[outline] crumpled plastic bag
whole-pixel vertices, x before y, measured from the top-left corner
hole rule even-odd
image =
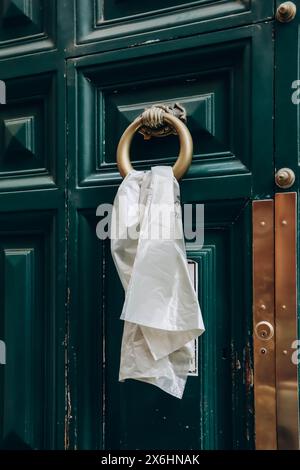
[[[114,203],[111,226],[111,251],[118,273],[126,294],[121,317],[124,323],[120,365],[119,380],[134,379],[150,383],[178,398],[182,398],[194,351],[194,340],[204,332],[204,326],[198,300],[189,274],[183,235],[179,185],[173,174],[172,168],[157,166],[146,172],[134,170],[127,175],[119,187]]]

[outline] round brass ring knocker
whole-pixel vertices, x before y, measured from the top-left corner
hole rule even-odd
[[[180,152],[177,160],[173,167],[173,173],[177,180],[181,179],[188,169],[192,161],[193,149],[193,143],[191,135],[185,124],[179,119],[171,114],[164,113],[163,119],[175,129],[178,135],[180,142]],[[130,159],[130,146],[135,133],[143,124],[143,120],[142,116],[140,116],[129,125],[123,134],[119,142],[117,150],[117,163],[119,171],[122,177],[124,177],[133,170]]]

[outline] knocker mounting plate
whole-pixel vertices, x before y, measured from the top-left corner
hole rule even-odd
[[[148,140],[152,137],[165,137],[171,135],[177,135],[177,131],[169,124],[164,120],[164,114],[170,114],[176,117],[186,124],[187,120],[187,116],[185,108],[178,103],[168,105],[164,104],[159,104],[153,105],[149,108],[145,109],[141,116],[142,120],[142,125],[138,131],[140,133],[144,136],[144,140]]]

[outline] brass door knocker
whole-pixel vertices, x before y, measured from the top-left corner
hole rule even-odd
[[[191,135],[185,124],[186,118],[185,110],[177,102],[174,106],[160,105],[156,105],[146,110],[136,119],[129,125],[123,134],[119,142],[117,150],[117,163],[120,174],[124,177],[133,170],[130,158],[130,147],[134,134],[138,131],[143,134],[146,141],[153,136],[162,137],[172,134],[177,134],[180,141],[180,152],[177,160],[173,167],[173,173],[177,180],[181,179],[188,169],[192,161],[193,149],[193,143]]]

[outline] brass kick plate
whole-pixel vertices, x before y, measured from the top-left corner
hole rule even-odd
[[[260,450],[265,449],[270,450],[277,449],[276,422],[276,399],[275,376],[275,351],[274,322],[274,227],[274,200],[253,201],[253,311],[254,373],[255,395],[255,415],[256,449]]]
[[[275,195],[275,202],[271,200],[253,201],[253,312],[255,415],[256,449],[299,449],[298,371],[298,367],[293,358],[297,357],[295,353],[295,342],[297,338],[297,285],[296,202],[296,193],[280,193]]]

